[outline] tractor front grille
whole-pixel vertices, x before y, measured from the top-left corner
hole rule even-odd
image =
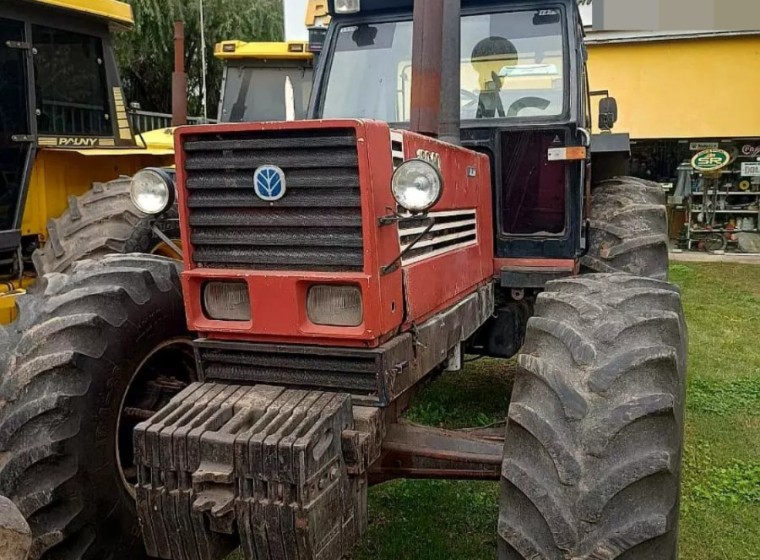
[[[342,272],[363,271],[363,247],[357,143],[354,129],[328,130],[266,131],[201,134],[185,137],[184,144],[187,201],[193,262],[199,267],[259,270],[285,270]],[[256,195],[253,182],[254,171],[264,165],[278,166],[285,174],[287,191],[284,197],[274,202],[264,201]]]

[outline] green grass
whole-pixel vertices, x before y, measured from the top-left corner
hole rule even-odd
[[[760,331],[760,267],[743,265],[713,264],[685,265],[672,266],[672,279],[682,286],[690,336],[687,426],[683,488],[681,543],[681,556],[688,560],[760,559],[760,353],[757,348]]]
[[[760,267],[724,264],[677,264],[671,268],[671,279],[682,287],[690,337],[686,440],[682,497],[681,556],[684,560],[760,560]],[[357,560],[482,560],[495,558],[498,484],[490,483],[424,481],[397,481],[370,490],[370,527],[356,555]],[[510,362],[483,360],[470,364],[464,372],[446,374],[427,386],[408,416],[416,422],[455,428],[471,425],[487,425],[502,418],[507,407],[513,366]]]

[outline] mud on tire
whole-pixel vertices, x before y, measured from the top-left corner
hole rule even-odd
[[[580,261],[586,271],[613,273],[621,272],[663,280],[667,279],[668,269],[668,232],[665,202],[666,198],[661,187],[653,182],[630,177],[622,177],[600,182],[592,188],[590,216],[590,236],[588,252]]]
[[[34,536],[32,559],[136,559],[144,556],[134,503],[117,467],[116,427],[123,398],[134,371],[155,346],[169,338],[187,336],[177,262],[147,255],[112,255],[100,261],[80,261],[69,275],[51,274],[42,279],[40,293],[19,298],[19,319],[6,330],[12,347],[0,359],[0,493],[12,499],[28,521]]]
[[[106,254],[149,253],[162,241],[152,230],[152,218],[138,210],[131,201],[130,194],[131,178],[124,177],[105,183],[95,183],[91,190],[79,197],[69,196],[69,207],[61,216],[48,222],[48,243],[33,253],[33,261],[38,275],[67,271],[77,260],[100,258]],[[164,232],[171,238],[179,238],[178,225],[175,230]]]
[[[588,560],[603,558],[633,560],[671,560],[677,557],[678,523],[686,360],[686,331],[678,289],[669,283],[623,275],[594,274],[550,283],[537,300],[535,316],[530,319],[509,411],[502,473],[499,530],[499,559]]]

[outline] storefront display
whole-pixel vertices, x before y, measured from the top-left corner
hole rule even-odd
[[[661,183],[668,194],[671,224],[671,236],[677,238],[683,249],[711,251],[744,251],[760,246],[760,138],[744,139],[711,139],[636,141],[632,148],[632,175]]]

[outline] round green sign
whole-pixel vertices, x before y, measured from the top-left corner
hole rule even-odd
[[[731,154],[725,150],[719,149],[708,149],[698,153],[692,158],[691,165],[695,170],[706,173],[719,171],[731,163]]]

